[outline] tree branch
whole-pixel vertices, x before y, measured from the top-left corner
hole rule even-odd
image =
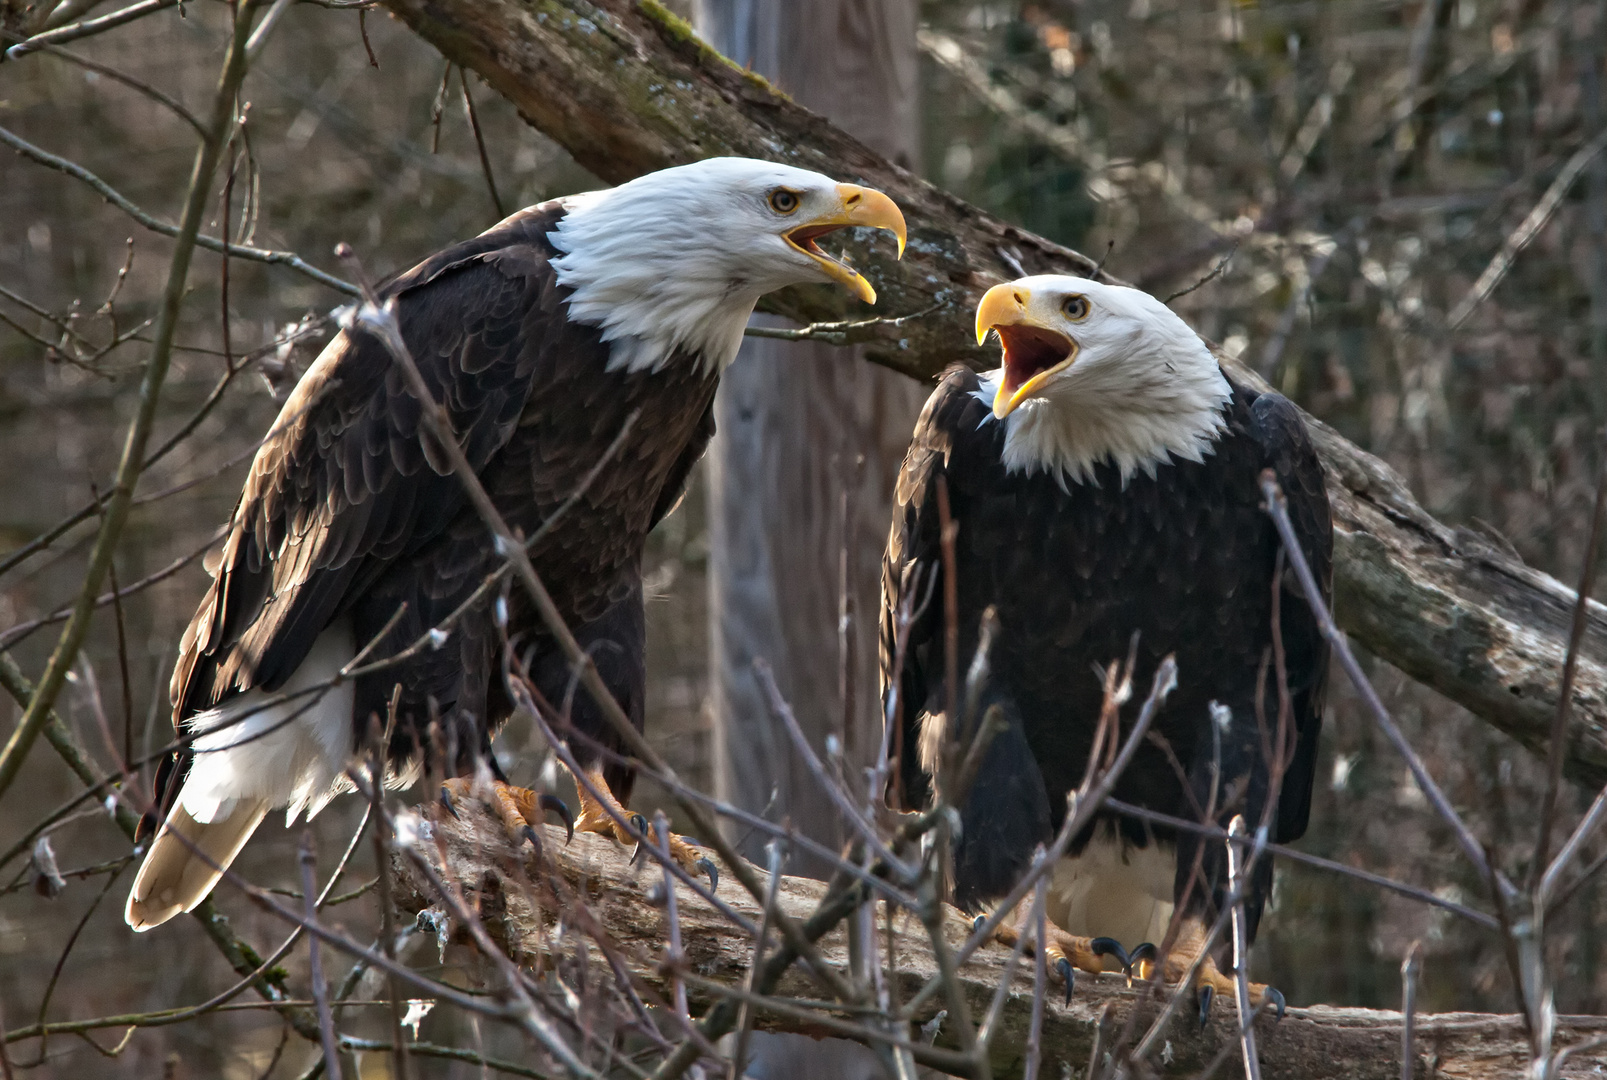
[[[480,923],[507,955],[532,958],[570,949],[582,938],[557,929],[567,909],[547,883],[552,872],[573,890],[567,902],[583,897],[635,980],[672,1001],[674,975],[681,973],[694,1013],[724,1001],[747,1001],[757,1028],[843,1036],[856,1028],[854,1015],[832,1002],[809,1007],[817,984],[795,966],[767,996],[747,992],[753,936],[681,885],[675,886],[685,966],[664,963],[667,913],[650,902],[650,892],[663,886],[657,866],[632,867],[628,850],[606,838],[581,832],[566,846],[562,828],[542,825],[544,857],[511,848],[500,823],[482,804],[459,801],[457,819],[428,807],[433,838],[419,847],[445,880],[462,883],[465,901],[480,911]],[[1258,1020],[1262,1071],[1269,1076],[1396,1080],[1404,1020],[1399,1012],[1320,1006],[1290,1009],[1283,1021]],[[1110,974],[1080,977],[1069,1008],[1050,993],[1042,1009],[1041,1054],[1046,1065],[1088,1061],[1107,1004],[1112,1011],[1104,1026],[1118,1031],[1134,1012],[1145,1027],[1162,1009],[1152,986]],[[1417,1014],[1412,1023],[1417,1044],[1434,1046],[1441,1074],[1479,1080],[1519,1075],[1527,1063],[1528,1045],[1517,1015]],[[1205,1031],[1185,1008],[1166,1033],[1172,1051],[1162,1076],[1194,1076],[1241,1037],[1238,1019],[1232,1009],[1217,1009]],[[1008,991],[989,1046],[994,1076],[1021,1076],[1034,1000],[1030,981],[1017,980]],[[938,973],[930,940],[918,922],[903,919],[895,930],[899,994],[907,998]],[[958,981],[976,1016],[987,1014],[1012,951],[992,944],[976,951],[959,970]],[[407,858],[395,858],[397,904],[407,917],[437,905],[437,891]],[[781,877],[775,907],[803,925],[829,887],[811,878]],[[1582,1044],[1607,1033],[1607,1018],[1571,1017],[1559,1024],[1559,1044]],[[917,1061],[956,1066],[955,1024],[948,1023],[933,1047],[913,1046]],[[942,915],[943,935],[956,955],[970,934],[970,919],[945,904]],[[840,927],[817,943],[827,963],[848,965],[847,930]],[[734,892],[726,900],[753,923],[763,918],[759,901]],[[913,1017],[918,1025],[931,1019],[940,1003],[931,1001]],[[607,964],[599,949],[588,942],[594,965]],[[454,927],[453,940],[467,942],[467,933]]]

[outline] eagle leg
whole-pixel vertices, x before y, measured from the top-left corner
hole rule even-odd
[[[1114,939],[1106,937],[1092,938],[1073,935],[1046,919],[1046,944],[1045,955],[1049,968],[1058,973],[1065,985],[1065,997],[1069,1005],[1074,982],[1075,969],[1097,974],[1112,969],[1130,973],[1131,965],[1125,949]],[[993,939],[1008,947],[1014,948],[1031,917],[1031,899],[1024,899],[1008,919],[1003,920],[995,931]],[[1112,957],[1118,966],[1114,969],[1107,968],[1105,957]]]
[[[516,846],[528,839],[537,851],[541,850],[540,837],[534,827],[541,822],[545,812],[555,813],[564,821],[568,837],[572,839],[575,829],[575,822],[566,805],[551,795],[513,786],[494,779],[481,786],[475,778],[457,777],[444,781],[439,799],[446,810],[456,816],[454,800],[478,795],[495,813]]]
[[[1165,958],[1161,973],[1168,984],[1180,984],[1203,949],[1206,937],[1205,927],[1198,917],[1190,916],[1182,923],[1176,944]],[[1219,970],[1213,958],[1206,956],[1196,975],[1194,987],[1199,996],[1202,1027],[1208,1016],[1212,997],[1221,997],[1231,1002],[1237,995],[1237,978]],[[1272,1012],[1275,1019],[1281,1020],[1286,1010],[1285,996],[1274,987],[1252,982],[1249,986],[1251,1006]],[[1144,943],[1133,950],[1131,956],[1137,977],[1145,979],[1155,977],[1158,951],[1151,943]]]
[[[605,835],[633,850],[633,858],[640,854],[639,843],[644,838],[652,835],[645,818],[628,810],[614,796],[599,766],[585,769],[586,781],[577,780],[581,811],[574,823],[575,831]],[[712,889],[718,885],[718,871],[714,863],[697,844],[671,832],[668,838],[670,856],[689,874],[696,876],[700,873],[707,875]],[[631,823],[631,828],[624,825],[622,821]]]

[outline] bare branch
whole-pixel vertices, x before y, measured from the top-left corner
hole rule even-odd
[[[1595,156],[1607,148],[1607,129],[1604,129],[1572,155],[1542,197],[1518,226],[1506,238],[1501,248],[1462,299],[1446,318],[1447,330],[1454,331],[1461,327],[1479,304],[1492,293],[1506,275],[1516,257],[1538,235],[1565,197],[1579,175]]]
[[[149,230],[162,235],[180,239],[182,245],[197,246],[236,257],[274,265],[283,265],[341,293],[353,296],[361,294],[358,288],[311,265],[294,252],[269,250],[239,245],[199,233],[199,218],[194,229],[187,232],[183,225],[173,225],[157,218],[140,208],[93,173],[75,163],[41,149],[0,126],[0,142],[40,164],[71,176],[87,184],[109,202]]]
[[[169,7],[176,6],[180,0],[142,0],[119,10],[98,18],[58,27],[32,36],[6,50],[5,57],[14,60],[45,47],[100,34]]]

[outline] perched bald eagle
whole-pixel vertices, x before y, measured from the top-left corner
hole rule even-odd
[[[883,695],[897,691],[894,738],[904,801],[913,810],[930,798],[947,730],[943,602],[931,600],[910,626],[901,666],[896,663],[899,601],[913,588],[921,598],[942,569],[938,487],[945,484],[954,522],[960,658],[973,655],[985,609],[994,608],[998,626],[981,705],[999,704],[1008,729],[995,738],[965,803],[953,863],[956,900],[971,911],[1009,891],[1064,819],[1067,795],[1082,782],[1104,699],[1100,671],[1127,658],[1136,634],[1135,698],[1121,713],[1129,725],[1160,662],[1175,655],[1177,684],[1153,724],[1163,741],[1143,745],[1115,788],[1115,798],[1177,817],[1225,825],[1238,813],[1255,829],[1270,799],[1264,726],[1278,724],[1278,690],[1272,670],[1273,610],[1277,604],[1291,707],[1289,763],[1270,816],[1276,841],[1298,839],[1307,825],[1328,655],[1312,612],[1292,577],[1274,582],[1280,542],[1262,504],[1259,473],[1272,468],[1283,486],[1304,554],[1326,589],[1331,561],[1331,529],[1322,471],[1294,405],[1231,380],[1199,337],[1165,305],[1141,291],[1070,277],[1038,275],[990,289],[977,309],[978,342],[995,331],[1003,344],[1003,367],[983,375],[957,368],[944,378],[921,414],[897,486],[897,503],[885,560],[881,652]],[[1123,966],[1163,940],[1175,909],[1183,916],[1163,974],[1177,980],[1200,950],[1227,890],[1224,844],[1105,812],[1073,842],[1069,857],[1054,869],[1047,910],[1057,929],[1048,952],[1070,987],[1073,967],[1101,971],[1107,955]],[[1252,936],[1271,888],[1271,860],[1264,856],[1255,868],[1246,910]],[[1230,989],[1228,956],[1219,950],[1201,969],[1201,996]]]
[[[761,295],[794,283],[838,282],[869,303],[876,293],[854,269],[817,247],[821,235],[852,225],[892,230],[903,253],[904,219],[885,194],[784,165],[728,157],[665,170],[609,190],[573,196],[521,210],[476,238],[439,252],[379,288],[395,302],[402,335],[495,506],[512,528],[532,537],[600,462],[632,413],[637,417],[614,456],[530,553],[538,574],[617,699],[640,728],[645,684],[641,559],[646,535],[674,506],[715,428],[711,405],[721,371],[736,355],[748,318]],[[252,466],[211,585],[185,635],[170,687],[175,724],[188,744],[162,764],[141,837],[156,833],[126,904],[128,925],[143,931],[197,905],[271,809],[312,816],[338,791],[375,718],[397,717],[386,754],[395,780],[405,781],[426,765],[447,775],[472,775],[513,706],[501,676],[496,602],[479,601],[445,634],[397,665],[315,693],[365,649],[365,664],[399,653],[451,615],[505,560],[441,454],[421,441],[420,406],[377,338],[349,328],[334,339],[298,384]],[[521,590],[508,597],[506,633],[532,654],[531,677],[551,702],[567,699],[570,669]],[[605,794],[628,799],[632,775],[578,739],[574,752]],[[607,748],[619,741],[583,689],[572,695],[573,726]],[[578,828],[626,836],[584,790]],[[532,794],[499,787],[500,806],[531,809]],[[676,839],[678,859],[693,861],[697,849]]]

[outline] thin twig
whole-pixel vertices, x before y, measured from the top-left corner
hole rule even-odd
[[[339,1050],[328,1000],[328,987],[323,977],[318,936],[312,936],[308,940],[309,978],[318,1017],[324,1057],[325,1073],[331,1080],[340,1080]],[[299,850],[299,859],[306,917],[309,922],[316,922],[318,913],[315,898],[315,843],[312,828],[310,824],[304,827]]]
[[[1395,723],[1350,649],[1347,637],[1337,628],[1293,529],[1285,498],[1273,471],[1262,472],[1261,485],[1265,501],[1264,508],[1273,519],[1291,564],[1321,631],[1374,718],[1406,762],[1419,788],[1436,811],[1451,828],[1460,846],[1482,879],[1494,882],[1497,888],[1513,896],[1515,891],[1505,876],[1490,866],[1482,847],[1429,774],[1421,759]]]
[[[795,328],[749,325],[744,330],[745,336],[786,341],[817,341],[838,346],[844,346],[874,339],[874,335],[860,332],[878,327],[896,327],[939,310],[943,306],[941,302],[907,315],[876,317],[859,320],[830,322],[818,322]]]
[[[1422,954],[1421,941],[1413,941],[1409,947],[1401,965],[1402,993],[1402,1041],[1401,1080],[1414,1080],[1416,1056],[1414,1047],[1416,998]]]
[[[46,43],[39,47],[49,55],[55,56],[127,86],[168,109],[188,124],[202,137],[206,138],[206,130],[200,120],[177,100],[159,89],[114,68],[56,45]]]
[[[236,377],[248,369],[249,363],[241,362],[221,377],[201,405],[173,435],[147,457],[141,471],[147,471],[190,436],[220,402],[227,388]],[[99,505],[92,502],[81,507],[22,547],[8,553],[0,563],[0,575],[4,575],[34,554],[44,549],[72,528],[98,512]],[[317,321],[285,337],[269,343],[253,352],[248,359],[254,361],[281,345],[311,334],[328,317],[321,317]],[[289,418],[281,417],[265,436],[241,455],[254,454],[266,439],[281,431]],[[169,493],[184,489],[190,482],[169,489]],[[136,502],[148,501],[155,496],[141,496]],[[224,468],[237,464],[237,458],[230,460]],[[303,416],[304,409],[294,415]]]
[[[475,141],[482,169],[490,196],[499,220],[506,217],[506,211],[496,185],[488,153],[467,79],[466,68],[459,67],[460,83],[465,109]]]
[[[1588,621],[1589,598],[1595,581],[1604,514],[1607,510],[1607,455],[1599,454],[1598,478],[1568,642],[1558,693],[1557,708],[1549,738],[1547,786],[1543,797],[1539,829],[1531,872],[1530,891],[1537,889],[1550,857],[1550,846],[1561,783],[1578,656]]]
[[[785,727],[794,745],[794,750],[846,821],[875,852],[879,858],[907,884],[915,879],[915,871],[892,853],[881,840],[872,825],[861,816],[851,800],[831,778],[810,745],[791,709],[782,696],[768,664],[761,658],[754,658],[753,667],[766,696],[767,703],[772,713]]]
[[[1209,272],[1190,285],[1169,295],[1163,300],[1163,304],[1170,305],[1173,301],[1197,290],[1223,274],[1230,263],[1237,253],[1240,244],[1236,241]]]
[[[1367,871],[1279,844],[1268,842],[1265,846],[1267,851],[1276,855],[1339,874],[1345,877],[1377,886],[1457,915],[1489,930],[1499,931],[1499,922],[1495,917],[1439,896],[1432,892]],[[1128,816],[1214,839],[1226,839],[1229,833],[1220,827],[1167,814],[1125,802],[1112,797],[1104,802],[1107,809]]]
[[[44,47],[95,35],[110,30],[171,6],[175,6],[180,0],[141,0],[136,3],[101,17],[60,27],[34,35],[7,49],[6,57],[13,60]]]
[[[780,882],[782,862],[782,847],[779,841],[771,840],[766,845],[768,881],[768,890],[758,930],[754,937],[754,946],[746,981],[746,988],[750,994],[755,991],[772,910],[775,904]],[[740,1006],[737,1024],[737,1033],[728,1080],[741,1080],[750,1036],[752,1011],[748,1002],[744,1001]]]
[[[434,154],[438,153],[442,118],[453,65],[449,59],[445,66],[439,87],[432,106],[431,117],[431,125],[432,133],[430,153]]]
[[[1260,1080],[1260,1071],[1254,1031],[1254,1009],[1251,1002],[1248,977],[1249,949],[1247,918],[1242,897],[1246,875],[1241,865],[1242,853],[1232,839],[1243,839],[1247,828],[1241,814],[1232,818],[1228,829],[1230,841],[1226,846],[1228,881],[1231,893],[1241,898],[1231,905],[1233,960],[1235,970],[1236,1000],[1240,1025],[1240,1046],[1247,1080]]]
[[[96,598],[93,605],[96,609],[111,605],[118,605],[121,599],[138,593],[172,576],[205,554],[224,532],[220,529],[209,536],[204,544],[149,575],[121,588],[111,581],[109,590]],[[8,650],[43,627],[63,621],[70,617],[74,609],[70,606],[13,626],[0,634],[0,650]]]
[[[670,831],[668,820],[662,810],[656,810],[654,820],[654,834],[652,839],[662,855],[664,900],[668,927],[669,946],[668,965],[671,969],[675,1010],[684,1021],[690,1022],[685,983],[681,973],[684,963],[681,930],[675,891],[675,879],[669,868],[672,860],[669,844]]]
[[[1048,883],[1047,877],[1040,877],[1034,889],[1032,912],[1032,924],[1034,939],[1034,976],[1032,1008],[1025,1053],[1023,1080],[1036,1080],[1042,1054],[1042,1026],[1048,988],[1047,965],[1047,920],[1046,907]]]
[[[42,165],[64,173],[90,186],[105,199],[146,228],[161,235],[181,239],[181,245],[196,246],[235,257],[275,265],[283,265],[341,293],[352,296],[361,294],[358,288],[311,265],[293,252],[262,249],[234,244],[194,231],[186,238],[186,226],[169,224],[146,212],[87,169],[34,145],[0,126],[0,142]],[[245,0],[255,5],[261,0]]]
[[[992,940],[999,925],[1020,903],[1040,878],[1063,858],[1072,840],[1099,812],[1140,746],[1162,703],[1175,687],[1177,670],[1175,658],[1168,654],[1157,667],[1150,692],[1113,764],[1095,780],[1069,795],[1067,812],[1061,828],[1044,855],[997,904],[993,912],[976,927],[955,957],[956,965],[963,965],[978,948]],[[910,1016],[941,987],[934,978],[925,984],[904,1007],[904,1015]]]
[[[1481,301],[1489,296],[1506,275],[1516,257],[1536,237],[1566,196],[1578,176],[1595,156],[1607,148],[1607,130],[1603,130],[1571,156],[1545,193],[1519,225],[1506,238],[1501,248],[1466,294],[1447,317],[1446,328],[1451,331],[1458,330]]]

